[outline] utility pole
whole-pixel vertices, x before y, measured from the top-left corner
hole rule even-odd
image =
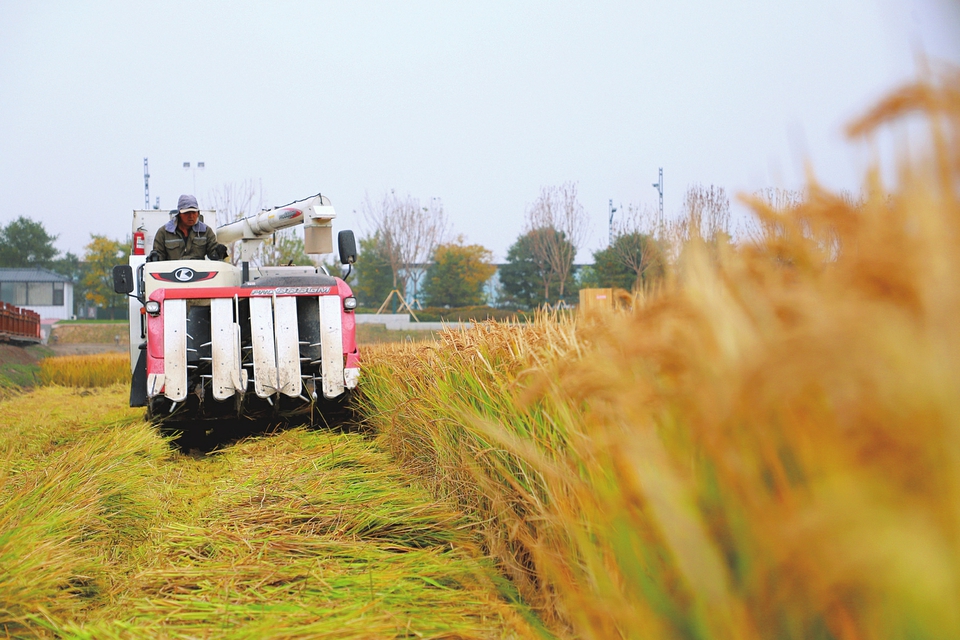
[[[651,185],[658,190],[659,198],[658,218],[658,223],[661,228],[664,222],[663,205],[663,170],[661,166],[659,169],[659,177],[658,182]]]
[[[614,215],[618,208],[613,207],[612,200],[611,198],[609,201],[609,212],[608,235],[608,247],[612,244],[613,226],[613,221]]]
[[[145,209],[150,209],[149,200],[149,181],[148,160],[145,156],[144,161],[144,181],[145,203]]]

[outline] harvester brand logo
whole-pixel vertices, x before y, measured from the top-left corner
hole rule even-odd
[[[328,286],[310,287],[281,287],[266,289],[255,289],[251,291],[250,296],[256,296],[287,295],[322,294],[329,293],[332,288]]]
[[[169,282],[177,282],[181,283],[205,281],[211,279],[217,275],[217,271],[205,272],[197,272],[190,268],[186,267],[182,267],[172,272],[160,273],[155,273],[151,274],[154,279]]]
[[[282,220],[290,219],[295,218],[301,215],[303,213],[299,210],[293,209],[285,209],[278,217]]]

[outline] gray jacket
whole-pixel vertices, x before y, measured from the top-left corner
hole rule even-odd
[[[153,248],[160,256],[162,260],[196,259],[213,258],[211,252],[218,244],[215,231],[203,222],[199,221],[190,229],[186,238],[182,235],[177,227],[177,217],[175,216],[165,225],[158,230],[155,237]]]

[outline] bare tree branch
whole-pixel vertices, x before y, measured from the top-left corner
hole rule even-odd
[[[712,185],[704,187],[698,183],[688,188],[684,201],[684,210],[686,214],[688,237],[698,237],[708,240],[714,239],[721,235],[729,237],[731,216],[730,209],[730,203],[724,188]]]
[[[380,201],[374,202],[368,195],[362,205],[362,213],[366,223],[371,227],[371,235],[379,234],[384,246],[384,254],[387,258],[393,275],[393,287],[405,294],[412,277],[415,286],[428,267],[428,262],[434,250],[443,240],[446,229],[446,221],[442,203],[437,199],[432,199],[427,206],[421,206],[420,200],[411,196],[399,197],[392,191],[385,194]],[[414,297],[419,293],[415,289]]]
[[[610,250],[617,261],[636,275],[634,289],[638,290],[641,286],[645,275],[665,268],[663,251],[658,245],[658,237],[663,233],[657,210],[650,207],[635,206],[631,204],[624,215],[613,226],[614,240],[610,246]]]
[[[524,230],[531,237],[531,249],[536,261],[548,266],[544,279],[545,299],[549,299],[549,289],[553,281],[558,282],[559,298],[563,297],[565,284],[573,267],[573,261],[589,230],[589,221],[586,213],[577,198],[577,184],[572,182],[566,182],[559,186],[542,188],[540,196],[526,212]],[[557,233],[531,233],[550,228]]]
[[[209,197],[209,203],[205,206],[216,210],[216,221],[206,221],[214,227],[223,226],[259,212],[264,208],[262,194],[252,179],[237,183],[226,183],[222,187],[212,190]],[[228,246],[231,263],[237,265],[240,258],[237,241]],[[259,248],[254,259],[254,264],[261,264],[263,259]]]

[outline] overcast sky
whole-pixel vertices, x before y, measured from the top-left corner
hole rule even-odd
[[[0,0],[0,224],[25,214],[58,235],[57,247],[80,254],[93,233],[124,239],[130,232],[131,210],[144,206],[143,159],[149,157],[151,200],[173,209],[179,194],[194,191],[203,205],[213,189],[250,180],[261,186],[268,206],[323,192],[339,212],[334,228],[364,230],[358,211],[367,192],[375,199],[389,189],[422,199],[441,198],[455,231],[492,250],[499,261],[521,231],[524,212],[543,186],[574,180],[594,228],[578,259],[586,263],[607,240],[607,203],[655,205],[658,167],[664,167],[665,215],[678,216],[685,188],[694,182],[725,187],[730,194],[766,187],[798,187],[807,159],[823,182],[835,188],[857,189],[869,153],[843,139],[843,125],[893,87],[916,76],[918,53],[936,61],[960,63],[960,3],[947,0],[733,0],[726,2],[524,2],[240,2],[47,2]],[[202,173],[183,170],[184,161],[206,163]]]

